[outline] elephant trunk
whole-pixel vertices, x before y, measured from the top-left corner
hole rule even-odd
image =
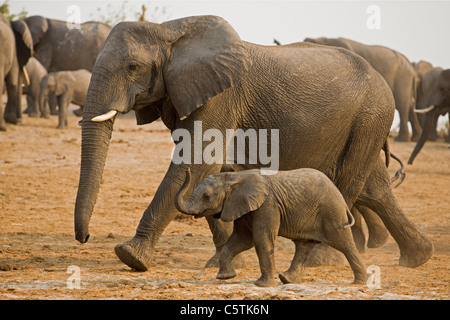
[[[99,114],[98,110],[103,110],[103,105],[99,103],[99,92],[90,89],[86,100],[86,104],[84,109],[82,123],[81,163],[80,176],[78,190],[75,206],[75,238],[81,243],[87,242],[89,237],[89,223],[97,197],[99,190],[113,128],[115,118],[102,122],[95,122],[90,120]]]
[[[177,193],[175,197],[175,206],[177,210],[185,214],[187,214],[194,215],[198,213],[194,210],[193,210],[191,205],[183,200],[190,186],[191,175],[190,171],[189,167],[186,171],[186,176],[185,180],[183,184]]]
[[[50,111],[46,110],[46,103],[45,105],[46,96],[44,92],[44,90],[40,90],[39,96],[39,100],[38,102],[39,106],[39,110],[43,117],[49,117],[49,112]]]
[[[413,164],[413,162],[418,153],[420,152],[433,129],[438,117],[439,117],[439,113],[434,110],[430,110],[426,115],[425,124],[420,137],[408,161],[408,164]]]

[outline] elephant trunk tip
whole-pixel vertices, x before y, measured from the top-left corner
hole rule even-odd
[[[86,243],[87,242],[88,242],[90,235],[89,233],[80,233],[82,234],[76,233],[76,237],[75,235],[76,240],[80,242],[82,244]]]

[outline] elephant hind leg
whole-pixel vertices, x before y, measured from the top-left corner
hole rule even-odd
[[[380,247],[385,244],[389,237],[389,232],[378,215],[367,207],[354,205],[354,209],[356,207],[363,217],[366,223],[368,230],[369,237],[367,243],[367,248],[376,248]],[[353,207],[352,210],[353,213]]]
[[[425,236],[421,234],[405,215],[399,205],[390,186],[390,179],[389,174],[382,161],[379,161],[371,173],[365,187],[357,200],[357,206],[362,205],[367,207],[377,213],[399,246],[401,255],[399,262],[400,266],[412,267],[416,267],[426,262],[431,256],[433,252],[433,245]]]
[[[295,244],[295,252],[294,257],[288,270],[279,274],[279,278],[284,284],[291,283],[299,283],[302,281],[304,269],[304,265],[307,259],[307,258],[317,242],[312,240],[292,240]]]

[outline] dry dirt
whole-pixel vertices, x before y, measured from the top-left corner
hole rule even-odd
[[[26,114],[20,126],[8,125],[8,132],[0,132],[0,299],[209,299],[216,300],[241,299],[450,299],[450,151],[446,142],[428,142],[413,165],[406,168],[407,178],[395,193],[406,215],[434,244],[435,252],[428,262],[416,269],[398,266],[399,249],[392,238],[380,248],[366,250],[363,257],[367,266],[375,265],[380,268],[380,290],[363,285],[352,285],[352,273],[349,266],[307,268],[303,284],[279,285],[273,288],[258,288],[253,283],[259,276],[259,269],[254,249],[245,253],[246,267],[238,270],[237,278],[225,281],[214,279],[218,269],[203,269],[204,264],[215,251],[206,220],[177,219],[170,224],[161,237],[150,270],[143,273],[133,271],[119,261],[112,250],[116,244],[128,240],[133,236],[143,212],[151,200],[170,162],[172,145],[169,133],[160,122],[138,127],[133,118],[118,118],[116,122],[100,192],[90,226],[91,239],[87,244],[81,245],[74,239],[73,214],[79,174],[80,154],[80,128],[76,125],[79,119],[72,114],[69,118],[69,130],[56,130],[57,116],[50,119],[29,118]],[[288,268],[293,252],[293,245],[289,240],[278,238],[276,250],[277,272]],[[406,163],[415,143],[396,143],[391,140],[391,150]],[[79,289],[73,287],[78,274],[80,280]],[[399,168],[394,161],[390,173]]]

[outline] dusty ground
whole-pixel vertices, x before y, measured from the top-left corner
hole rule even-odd
[[[144,210],[150,202],[169,164],[172,146],[169,133],[160,122],[140,127],[135,125],[135,119],[120,118],[116,122],[98,201],[90,225],[91,238],[87,244],[81,245],[74,239],[73,216],[80,164],[80,129],[77,125],[78,118],[73,115],[69,117],[70,129],[56,130],[57,118],[53,116],[50,120],[29,118],[26,114],[20,126],[8,126],[8,132],[0,132],[0,299],[211,299],[215,300],[240,299],[450,299],[450,150],[444,142],[427,143],[413,165],[407,167],[407,179],[395,192],[404,211],[413,222],[434,243],[435,253],[427,263],[414,269],[398,266],[399,250],[392,238],[381,248],[367,249],[363,257],[367,265],[379,265],[381,286],[379,290],[350,284],[353,276],[349,266],[307,268],[305,282],[299,285],[279,285],[274,288],[258,288],[252,284],[259,276],[259,269],[254,249],[246,254],[246,267],[238,270],[237,278],[226,281],[215,280],[217,269],[204,269],[203,265],[214,252],[211,236],[205,220],[177,219],[170,224],[159,241],[150,271],[142,273],[132,271],[118,260],[113,251],[114,246],[131,238]],[[293,246],[289,240],[279,238],[276,250],[277,271],[288,269],[293,252]],[[395,143],[391,141],[391,150],[406,163],[415,143]],[[70,270],[79,270],[80,289],[73,288],[77,274]],[[394,162],[391,172],[398,168]]]

